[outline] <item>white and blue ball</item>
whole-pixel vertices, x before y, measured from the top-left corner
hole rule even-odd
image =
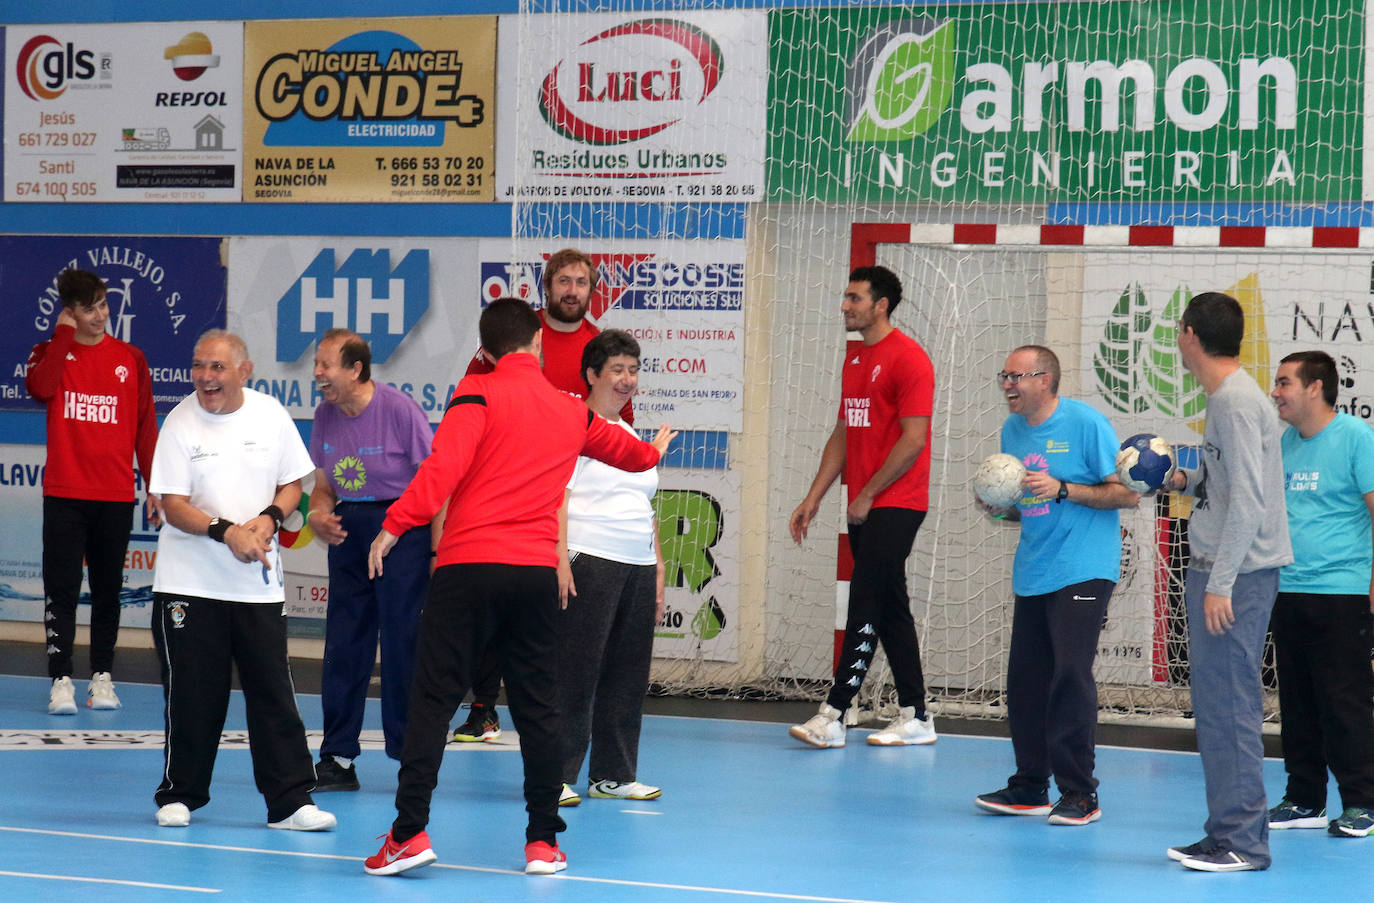
[[[1146,493],[1162,489],[1171,478],[1176,468],[1176,457],[1170,444],[1158,436],[1147,432],[1131,436],[1122,443],[1116,458],[1116,472],[1122,483],[1135,492]]]
[[[991,507],[1001,509],[1013,507],[1024,494],[1022,483],[1026,475],[1026,469],[1016,457],[1003,453],[995,453],[984,460],[972,477],[972,487],[975,494],[983,503]]]

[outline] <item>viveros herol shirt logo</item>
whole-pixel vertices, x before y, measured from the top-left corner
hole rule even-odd
[[[336,268],[334,248],[322,249],[277,303],[277,361],[295,361],[327,328],[350,328],[370,343],[374,363],[385,363],[429,307],[429,250],[410,250],[393,269],[389,250],[358,249],[351,252],[342,265]]]
[[[56,99],[74,84],[91,81],[97,74],[96,54],[92,50],[78,49],[70,42],[63,44],[50,35],[40,34],[29,39],[18,52],[16,59],[17,84],[25,95],[36,101]],[[108,67],[109,60],[107,54],[101,62]]]
[[[622,144],[656,135],[677,123],[690,109],[704,102],[717,89],[724,71],[723,55],[717,42],[701,28],[681,21],[655,18],[618,25],[589,38],[553,66],[541,85],[539,100],[541,114],[554,131],[566,138],[593,145]]]
[[[909,140],[929,129],[947,109],[953,95],[955,77],[955,22],[923,19],[890,22],[870,32],[861,43],[847,74],[850,130],[846,141],[880,142]]]

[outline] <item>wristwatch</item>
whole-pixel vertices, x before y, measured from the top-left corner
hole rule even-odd
[[[1055,498],[1055,502],[1059,503],[1068,498],[1068,486],[1066,482],[1061,480],[1060,483],[1060,487]]]

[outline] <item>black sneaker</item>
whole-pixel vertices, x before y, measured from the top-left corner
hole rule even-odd
[[[476,704],[472,704],[467,720],[454,731],[451,742],[467,743],[494,740],[502,736],[498,715],[495,709]]]
[[[1009,786],[998,791],[978,795],[975,799],[975,806],[990,812],[1006,815],[1047,815],[1051,810],[1046,789],[1035,790],[1027,787],[1013,787]]]
[[[1049,814],[1048,823],[1054,825],[1081,826],[1089,824],[1099,819],[1101,814],[1096,793],[1087,794],[1069,791],[1064,793]]]
[[[1219,849],[1219,844],[1210,837],[1206,837],[1201,840],[1187,846],[1171,847],[1166,850],[1166,854],[1172,861],[1181,862],[1185,859],[1207,854],[1214,852]]]
[[[339,764],[333,756],[323,756],[315,766],[317,782],[313,792],[357,791],[361,788],[353,765],[345,766]]]

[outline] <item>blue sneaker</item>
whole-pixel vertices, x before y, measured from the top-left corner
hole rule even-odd
[[[986,811],[1004,815],[1048,815],[1051,811],[1047,789],[1041,788],[1037,790],[1020,786],[1015,787],[1009,786],[1000,790],[978,795],[973,802],[977,807]]]
[[[1316,809],[1297,805],[1285,797],[1278,805],[1270,809],[1268,815],[1268,824],[1271,829],[1323,828],[1327,826],[1326,812],[1324,808]]]
[[[1331,821],[1328,827],[1328,833],[1333,836],[1340,837],[1366,837],[1374,830],[1374,810],[1360,807],[1346,807],[1339,818]]]

